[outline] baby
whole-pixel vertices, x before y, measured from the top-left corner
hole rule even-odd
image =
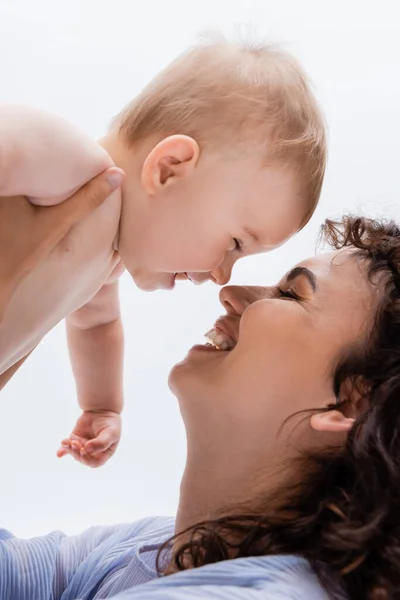
[[[120,416],[123,406],[123,336],[118,297],[118,279],[125,268],[141,290],[173,289],[176,280],[186,279],[198,284],[210,279],[221,286],[229,281],[232,267],[240,257],[272,250],[285,242],[308,222],[318,201],[325,169],[326,153],[324,122],[304,75],[293,57],[266,46],[251,47],[222,41],[194,47],[169,66],[114,120],[106,137],[97,144],[60,119],[32,109],[4,106],[0,112],[0,195],[26,195],[32,203],[49,206],[62,201],[92,177],[114,164],[126,172],[122,188],[114,192],[100,207],[71,231],[40,268],[30,274],[17,290],[6,313],[0,332],[0,373],[4,374],[31,352],[47,332],[66,317],[69,350],[82,414],[69,438],[63,441],[57,456],[69,454],[87,465],[100,466],[114,453],[120,437]]]

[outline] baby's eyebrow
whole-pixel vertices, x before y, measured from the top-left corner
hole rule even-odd
[[[305,267],[299,266],[293,269],[288,273],[285,280],[289,283],[298,277],[302,276],[306,277],[312,288],[314,292],[317,290],[317,280],[315,275],[312,271]]]

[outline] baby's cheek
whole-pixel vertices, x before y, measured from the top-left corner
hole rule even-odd
[[[225,248],[221,249],[221,247],[212,247],[208,253],[207,260],[207,264],[204,269],[206,271],[212,271],[227,265],[230,260],[230,254]]]

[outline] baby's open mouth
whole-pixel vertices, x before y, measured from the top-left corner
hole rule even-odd
[[[179,272],[174,274],[174,279],[175,281],[179,281],[188,280],[192,282],[192,280],[190,276],[189,276],[187,272]]]

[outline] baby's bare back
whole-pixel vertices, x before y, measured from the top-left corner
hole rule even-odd
[[[5,314],[0,333],[0,375],[31,351],[47,333],[61,320],[89,301],[106,281],[119,262],[119,257],[112,247],[119,225],[121,197],[118,189],[90,216],[74,228],[66,238],[60,243],[42,266],[27,277],[17,290]],[[23,194],[30,198],[33,203],[51,205],[61,201],[86,182],[112,164],[111,160],[100,146],[57,117],[22,107],[0,107],[0,194],[9,196]],[[47,194],[46,175],[49,182]]]

